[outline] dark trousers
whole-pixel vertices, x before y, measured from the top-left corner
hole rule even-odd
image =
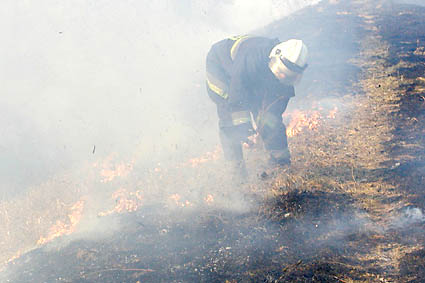
[[[286,132],[286,128],[282,121],[282,113],[286,110],[289,98],[285,97],[281,97],[264,94],[259,94],[250,98],[246,103],[248,109],[252,114],[257,126],[257,131],[260,135],[264,143],[266,150],[271,151],[276,151],[287,150],[288,146]],[[215,103],[217,107],[217,112],[219,120],[219,133],[224,155],[227,160],[240,161],[243,159],[242,147],[240,138],[235,132],[235,127],[231,126],[232,122],[231,114],[232,110],[229,106],[226,99],[219,96],[207,86],[207,91],[209,96]]]
[[[216,103],[219,122],[219,134],[225,158],[229,160],[242,161],[243,157],[240,135],[235,133],[236,129],[233,125],[231,114],[235,109],[231,108],[226,97],[227,96],[222,94],[227,92],[230,79],[228,75],[224,70],[223,66],[230,68],[231,62],[220,60],[221,57],[217,54],[219,47],[213,47],[208,54],[206,60],[207,79],[215,86],[215,90],[211,89],[207,82],[207,90],[209,97]],[[257,125],[257,130],[263,140],[266,149],[271,152],[288,151],[286,128],[282,121],[282,115],[286,108],[290,98],[285,96],[277,96],[274,94],[264,93],[259,90],[257,91],[250,91],[249,95],[246,95],[247,99],[242,103],[248,108],[243,110],[247,110],[251,112]],[[215,91],[222,90],[221,95]],[[223,40],[220,44],[227,44]]]

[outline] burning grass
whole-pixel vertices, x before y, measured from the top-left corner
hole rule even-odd
[[[291,169],[264,167],[264,152],[257,147],[247,147],[248,168],[253,176],[241,185],[230,178],[219,158],[220,150],[214,149],[202,156],[168,166],[160,165],[139,171],[136,161],[122,161],[110,158],[93,166],[89,180],[71,190],[69,184],[59,190],[52,183],[16,203],[3,203],[0,212],[4,233],[0,241],[6,260],[38,242],[46,244],[15,259],[8,267],[13,282],[37,281],[120,282],[188,282],[209,281],[232,282],[423,282],[424,252],[423,219],[406,215],[406,207],[422,214],[425,198],[423,185],[424,135],[423,74],[418,73],[422,67],[422,29],[415,23],[422,22],[416,15],[408,25],[413,29],[401,35],[387,26],[395,26],[393,14],[386,15],[385,6],[373,1],[355,3],[332,4],[329,9],[340,17],[357,17],[354,23],[367,32],[361,42],[362,50],[354,62],[362,71],[362,79],[350,89],[342,82],[334,83],[346,86],[335,100],[336,104],[324,109],[319,107],[291,113],[288,128],[289,143],[293,159]],[[95,215],[94,227],[116,226],[115,230],[100,237],[72,237],[84,207]],[[102,190],[101,209],[80,198],[99,186]],[[38,212],[29,216],[23,214],[22,207]],[[55,231],[64,231],[62,238],[55,238]],[[17,243],[26,240],[24,246]],[[103,232],[95,229],[94,234]]]
[[[67,280],[119,282],[153,281],[159,278],[164,282],[183,281],[207,281],[222,280],[252,282],[267,280],[278,280],[296,274],[295,270],[331,254],[342,253],[344,238],[347,234],[354,233],[359,227],[351,213],[355,209],[348,200],[345,205],[337,204],[341,197],[330,195],[324,192],[302,192],[295,190],[281,195],[276,200],[280,208],[276,207],[276,203],[266,202],[263,208],[264,216],[260,217],[254,211],[245,213],[224,212],[213,207],[195,211],[180,207],[173,211],[171,215],[160,206],[155,209],[143,208],[125,215],[110,215],[103,219],[108,222],[107,217],[117,219],[120,224],[120,230],[127,232],[119,237],[115,234],[96,241],[76,240],[65,246],[54,242],[27,254],[15,261],[16,268],[20,268],[20,263],[31,259],[32,264],[26,266],[24,272],[20,272],[19,280],[26,280],[32,277],[34,272],[38,272],[40,281],[48,281],[57,280],[57,273]],[[293,219],[290,223],[285,224],[272,215],[281,210],[294,214],[287,217],[277,217],[283,219]],[[303,276],[311,279],[319,275],[306,272]],[[337,283],[331,274],[321,276]],[[348,219],[352,219],[348,226],[341,225]],[[271,214],[267,212],[271,208],[275,209]],[[343,270],[342,264],[337,273]]]
[[[2,201],[0,215],[0,229],[1,233],[0,246],[1,253],[0,262],[6,262],[27,251],[33,248],[37,243],[42,244],[57,236],[64,234],[71,233],[79,221],[82,211],[83,202],[78,199],[79,195],[78,189],[68,183],[68,178],[57,182],[59,180],[52,180],[42,185],[37,189],[33,189],[26,196],[10,201]],[[58,184],[63,184],[59,187],[58,188]]]

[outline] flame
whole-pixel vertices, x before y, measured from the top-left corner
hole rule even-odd
[[[112,194],[112,198],[115,199],[116,203],[115,207],[108,211],[99,213],[98,216],[106,216],[115,213],[133,212],[138,210],[143,204],[143,200],[144,200],[143,196],[142,191],[139,190],[134,192],[130,192],[125,189],[121,188]]]
[[[18,251],[18,253],[10,258],[3,263],[6,264],[6,265],[21,257],[22,253],[21,251]],[[2,271],[0,267],[0,272]]]
[[[214,201],[214,199],[213,195],[209,194],[204,198],[204,201],[209,205],[211,205]]]
[[[124,177],[128,176],[133,169],[134,165],[134,161],[126,162],[128,163],[121,162],[117,164],[114,164],[113,161],[115,155],[113,153],[102,162],[100,163],[94,163],[93,166],[96,167],[100,167],[100,176],[102,177],[101,182],[105,183],[112,182],[115,178],[120,177]]]
[[[210,152],[206,152],[205,154],[198,158],[194,158],[190,159],[187,163],[189,166],[194,167],[198,166],[201,164],[211,161],[217,160],[220,158],[220,154],[221,152],[220,147],[217,146],[215,150]]]
[[[305,129],[313,130],[317,129],[321,122],[324,116],[329,119],[335,119],[338,108],[334,107],[327,115],[322,115],[323,109],[324,108],[320,108],[321,111],[315,110],[306,110],[308,111],[295,110],[288,114],[283,114],[290,116],[291,120],[287,128],[286,133],[288,137],[293,137],[301,132]]]
[[[291,115],[292,119],[287,127],[286,133],[288,137],[292,137],[298,134],[306,128],[313,130],[317,128],[318,127],[321,116],[321,114],[317,111],[305,111],[295,110]]]
[[[144,203],[144,199],[142,191],[129,192],[126,189],[120,188],[112,194],[112,199],[115,199],[115,207],[109,210],[98,213],[98,216],[106,216],[115,213],[133,212],[138,210]],[[100,175],[104,178],[100,181],[104,183],[110,182],[117,177],[125,177],[130,173],[134,166],[134,162],[122,162],[117,165],[112,165],[112,158],[111,156],[100,164],[95,162],[94,167],[101,167]],[[194,168],[202,164],[219,159],[220,158],[221,150],[220,146],[216,146],[216,148],[212,151],[207,152],[198,158],[192,158],[185,162],[179,163],[176,167],[176,169],[186,167],[190,167]],[[180,207],[187,207],[195,205],[188,200],[182,200],[182,197],[178,194],[173,194],[168,197],[172,203]],[[152,172],[158,173],[157,178],[162,179],[162,173],[167,172],[167,169],[161,167],[162,163],[158,163],[152,170]],[[211,194],[204,200],[208,203],[210,203],[214,200]]]
[[[338,109],[336,106],[334,109],[330,111],[327,117],[327,118],[331,119],[335,119],[336,118],[336,114],[338,110]]]
[[[69,221],[65,222],[61,221],[62,220],[57,220],[56,224],[52,226],[49,230],[48,236],[40,238],[37,242],[38,246],[44,244],[56,238],[64,235],[68,235],[74,232],[76,225],[80,222],[84,208],[85,200],[78,200],[70,209],[70,213],[68,216]]]
[[[178,194],[173,194],[168,198],[171,200],[178,206],[180,207],[184,207],[193,206],[193,204],[187,200],[183,201],[179,201],[181,200],[181,196]]]
[[[259,134],[260,133],[256,133],[256,134],[249,136],[245,142],[242,143],[243,147],[247,149],[252,148],[258,144]]]
[[[330,111],[327,116],[321,114],[325,110],[321,107],[314,107],[319,110],[304,111],[296,110],[290,113],[285,113],[284,116],[290,116],[291,120],[286,131],[288,137],[292,137],[300,133],[305,129],[314,130],[319,126],[322,117],[334,118],[338,109],[337,107]],[[116,203],[115,207],[107,211],[101,212],[97,215],[102,216],[110,215],[114,213],[133,212],[139,209],[143,204],[143,195],[141,191],[131,192],[121,188],[111,195]],[[101,182],[105,183],[113,181],[117,177],[127,177],[133,169],[135,161],[115,163],[113,161],[115,155],[111,155],[102,163],[93,165],[101,168],[100,174],[102,178]],[[221,155],[221,147],[217,145],[214,150],[205,153],[199,157],[189,159],[188,161],[177,164],[176,169],[187,167],[197,167],[208,162],[214,161],[219,159]],[[183,200],[179,194],[171,194],[168,198],[172,203],[180,207],[194,206],[189,200]],[[163,168],[162,164],[159,163],[151,170],[157,174],[159,179],[163,179],[163,173],[167,172],[167,168]],[[259,135],[257,134],[248,138],[248,142],[243,144],[244,147],[249,148],[257,144]],[[213,203],[214,199],[213,195],[209,194],[203,200],[209,205]]]

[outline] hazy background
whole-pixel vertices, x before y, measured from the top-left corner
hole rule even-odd
[[[407,4],[413,4],[423,6],[425,6],[425,0],[394,0],[392,1],[396,3]]]
[[[42,1],[2,0],[0,12],[0,30],[2,37],[0,48],[0,131],[0,192],[4,198],[23,191],[29,187],[86,162],[93,162],[114,152],[125,158],[132,157],[152,164],[164,160],[195,156],[204,151],[213,149],[218,143],[215,108],[206,95],[204,84],[204,59],[212,43],[230,35],[248,33],[319,0],[269,0],[265,1],[241,0],[211,0],[203,1],[187,0],[171,1],[123,0],[119,1],[105,0]]]

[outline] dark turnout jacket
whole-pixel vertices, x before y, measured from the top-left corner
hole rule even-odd
[[[272,39],[261,37],[236,37],[220,41],[213,45],[207,57],[207,74],[214,76],[224,83],[224,91],[228,94],[227,103],[235,110],[246,109],[247,104],[253,101],[261,100],[266,96],[270,96],[279,97],[284,96],[289,98],[295,95],[293,86],[288,86],[281,83],[274,75],[269,68],[269,55],[274,46],[279,43],[279,39]]]

